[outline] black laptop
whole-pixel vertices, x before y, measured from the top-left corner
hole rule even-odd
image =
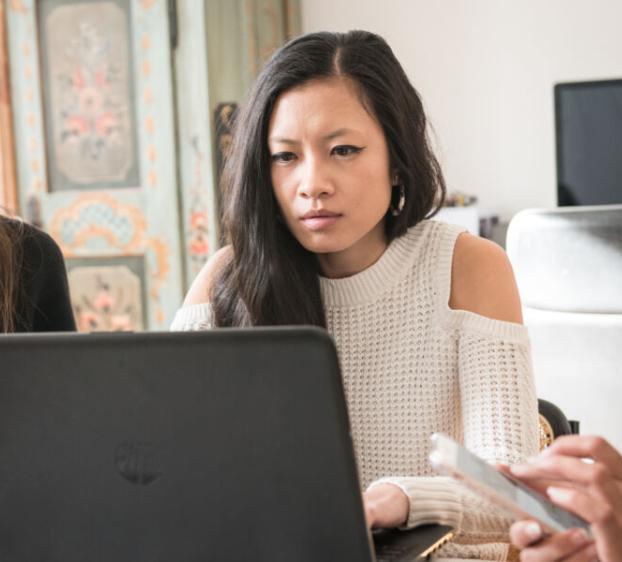
[[[174,562],[374,561],[375,557],[365,522],[336,353],[331,340],[322,330],[310,328],[269,328],[246,330],[217,330],[197,333],[65,335],[17,335],[0,337],[0,561],[5,562]],[[386,560],[413,560],[446,536],[450,528],[434,525],[413,533],[384,533]]]

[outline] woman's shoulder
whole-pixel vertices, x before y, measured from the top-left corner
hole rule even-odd
[[[451,290],[449,304],[450,308],[456,310],[465,310],[492,319],[518,323],[522,323],[521,303],[511,264],[504,250],[493,242],[463,231],[456,238],[452,259],[451,276]]]
[[[33,261],[38,262],[43,260],[50,261],[57,261],[62,258],[62,253],[58,245],[50,235],[39,228],[21,220],[3,216],[0,218],[6,230],[12,238],[14,243],[20,250],[23,260],[29,263]]]
[[[25,265],[36,268],[40,265],[53,268],[56,266],[64,268],[64,261],[62,253],[58,245],[50,235],[37,227],[24,222],[12,220],[12,229],[15,234],[17,242],[21,249],[22,259]]]
[[[61,250],[51,236],[40,229],[22,221],[5,218],[1,221],[12,239],[16,252],[18,279],[20,287],[17,308],[17,331],[75,331],[75,324],[71,307],[65,264]]]
[[[211,297],[214,286],[219,273],[222,269],[231,259],[233,255],[231,246],[225,246],[217,251],[205,264],[194,280],[186,296],[182,306],[177,312],[170,329],[174,331],[187,331],[209,329],[213,324],[211,304]]]
[[[233,253],[231,245],[227,245],[215,252],[203,267],[193,282],[187,294],[183,304],[184,307],[210,302],[213,288],[219,273],[226,264],[232,259]]]
[[[15,219],[5,215],[0,214],[0,227],[14,239],[21,236],[30,226],[18,219]]]
[[[465,230],[463,227],[450,223],[438,220],[433,217],[424,219],[408,229],[402,238],[410,247],[417,246],[420,253],[426,255],[443,253],[443,252],[451,254],[457,237]]]
[[[419,251],[418,267],[428,263],[431,282],[435,285],[441,311],[466,311],[486,318],[522,324],[521,304],[512,268],[506,253],[500,246],[493,242],[470,233],[463,227],[434,219],[426,219],[408,231],[408,236],[413,242],[420,239],[422,247]]]

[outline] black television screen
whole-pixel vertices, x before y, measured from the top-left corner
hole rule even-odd
[[[622,204],[622,79],[614,80],[557,84],[555,88],[555,104],[557,159],[558,204],[562,206],[571,205],[589,205]]]

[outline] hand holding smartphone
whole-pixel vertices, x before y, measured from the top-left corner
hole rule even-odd
[[[534,491],[522,483],[502,473],[492,466],[469,451],[446,435],[438,433],[431,436],[432,446],[430,461],[432,467],[440,473],[453,477],[497,506],[509,516],[516,519],[534,519],[540,523],[545,531],[552,533],[564,531],[571,528],[581,528],[590,534],[590,527],[587,522],[564,509],[553,504],[549,499]]]

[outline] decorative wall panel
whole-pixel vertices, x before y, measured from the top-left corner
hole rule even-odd
[[[50,191],[67,189],[134,187],[140,185],[134,102],[130,2],[100,1],[75,2],[58,0],[40,0],[39,5],[39,27],[44,107],[49,175],[48,182]]]
[[[143,294],[144,296],[144,263],[141,257],[121,257],[116,259],[105,258],[96,260],[87,258],[68,260],[68,275],[75,318],[79,331],[139,331],[144,329],[145,325]]]

